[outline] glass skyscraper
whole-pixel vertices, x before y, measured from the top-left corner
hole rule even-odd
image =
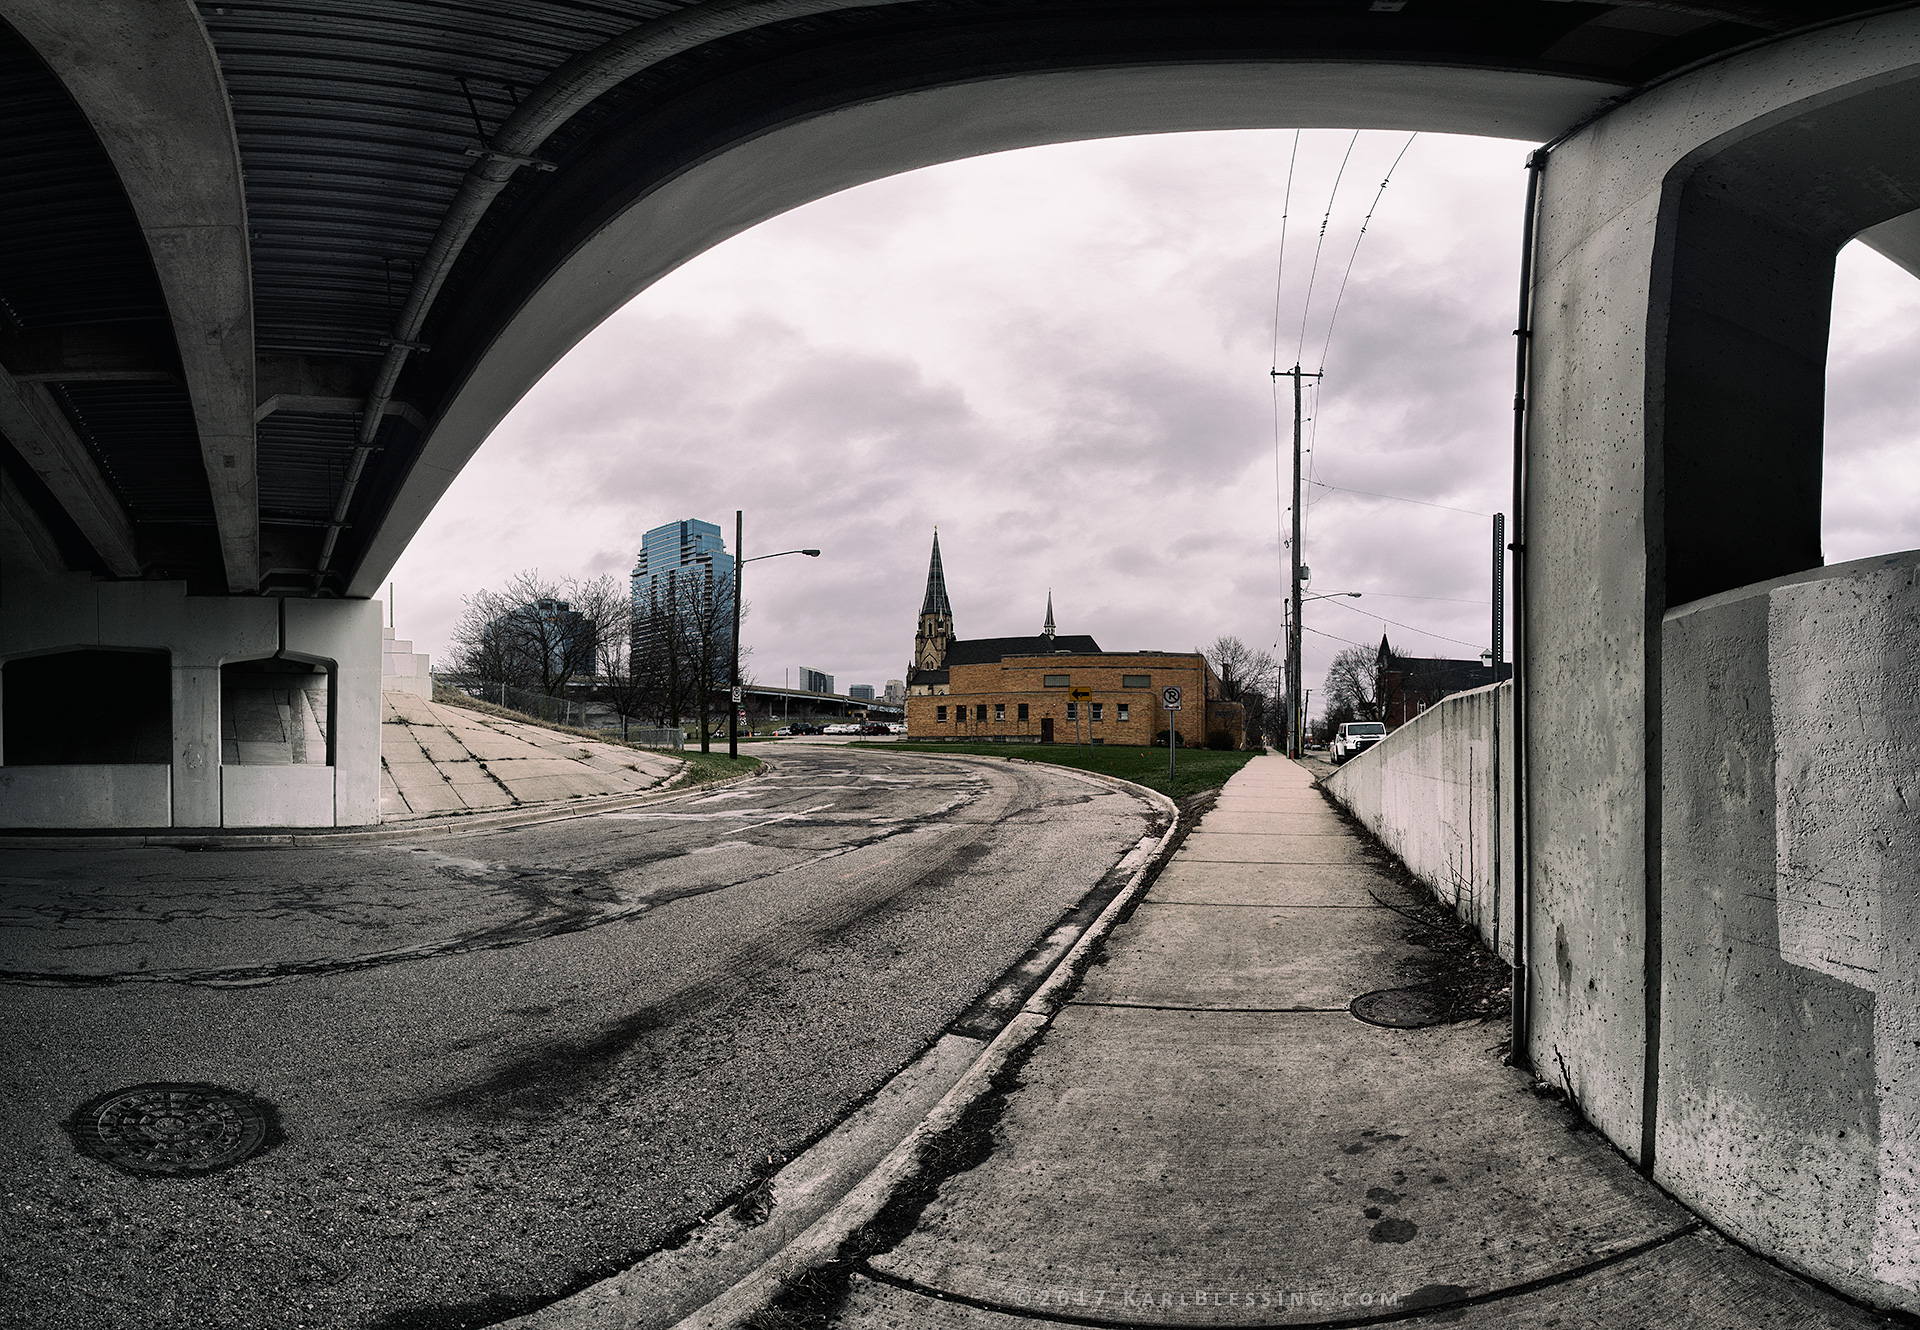
[[[661,525],[646,532],[631,580],[636,648],[646,648],[657,620],[651,611],[678,605],[680,613],[687,612],[689,593],[697,594],[702,605],[717,605],[722,613],[730,613],[735,557],[726,551],[720,526],[692,518]],[[725,645],[719,655],[725,660]]]

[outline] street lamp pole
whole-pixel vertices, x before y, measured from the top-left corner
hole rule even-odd
[[[735,572],[733,590],[732,652],[730,675],[729,758],[738,758],[739,718],[743,694],[740,672],[740,632],[744,563],[798,554],[818,558],[822,552],[818,549],[797,549],[749,558],[744,557],[742,510],[736,510]]]
[[[1305,750],[1303,734],[1307,716],[1306,702],[1311,690],[1304,690],[1304,673],[1297,658],[1289,655],[1289,689],[1299,688],[1297,707],[1294,693],[1289,690],[1288,701],[1290,722],[1296,715],[1302,736],[1297,744],[1290,730],[1288,744],[1294,756],[1302,755]],[[1297,652],[1301,641],[1297,616],[1301,612],[1297,607],[1322,599],[1339,598],[1360,598],[1364,593],[1355,592],[1300,595],[1296,586],[1296,598],[1293,604],[1294,618],[1289,621],[1289,644],[1292,651]]]

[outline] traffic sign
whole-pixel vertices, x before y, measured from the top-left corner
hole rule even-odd
[[[1181,711],[1182,705],[1183,689],[1177,686],[1167,686],[1162,689],[1162,699],[1164,708],[1168,711]]]
[[[742,702],[743,694],[743,688],[739,685],[734,685],[732,689],[732,696],[731,700],[736,703]]]
[[[1076,701],[1087,701],[1091,699],[1092,695],[1092,690],[1087,688],[1072,688],[1069,692],[1070,699]]]

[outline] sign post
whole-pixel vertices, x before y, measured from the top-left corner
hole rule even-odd
[[[1162,689],[1162,704],[1168,715],[1169,782],[1171,787],[1175,773],[1175,750],[1177,734],[1173,716],[1182,709],[1183,690],[1178,686],[1167,686]]]
[[[1081,725],[1086,723],[1090,732],[1090,721],[1082,713],[1081,708],[1089,702],[1092,696],[1092,690],[1083,687],[1069,689],[1069,699],[1075,703],[1076,733],[1076,745],[1085,748],[1081,742],[1082,734]]]

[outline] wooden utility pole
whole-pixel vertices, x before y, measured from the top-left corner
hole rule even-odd
[[[1307,377],[1320,378],[1320,372],[1305,373],[1298,363],[1289,371],[1271,370],[1272,377],[1290,377],[1293,381],[1293,443],[1290,622],[1288,626],[1288,701],[1287,756],[1297,759],[1303,755],[1301,732],[1305,719],[1302,690],[1303,676],[1300,659],[1301,643],[1302,573],[1302,382]]]

